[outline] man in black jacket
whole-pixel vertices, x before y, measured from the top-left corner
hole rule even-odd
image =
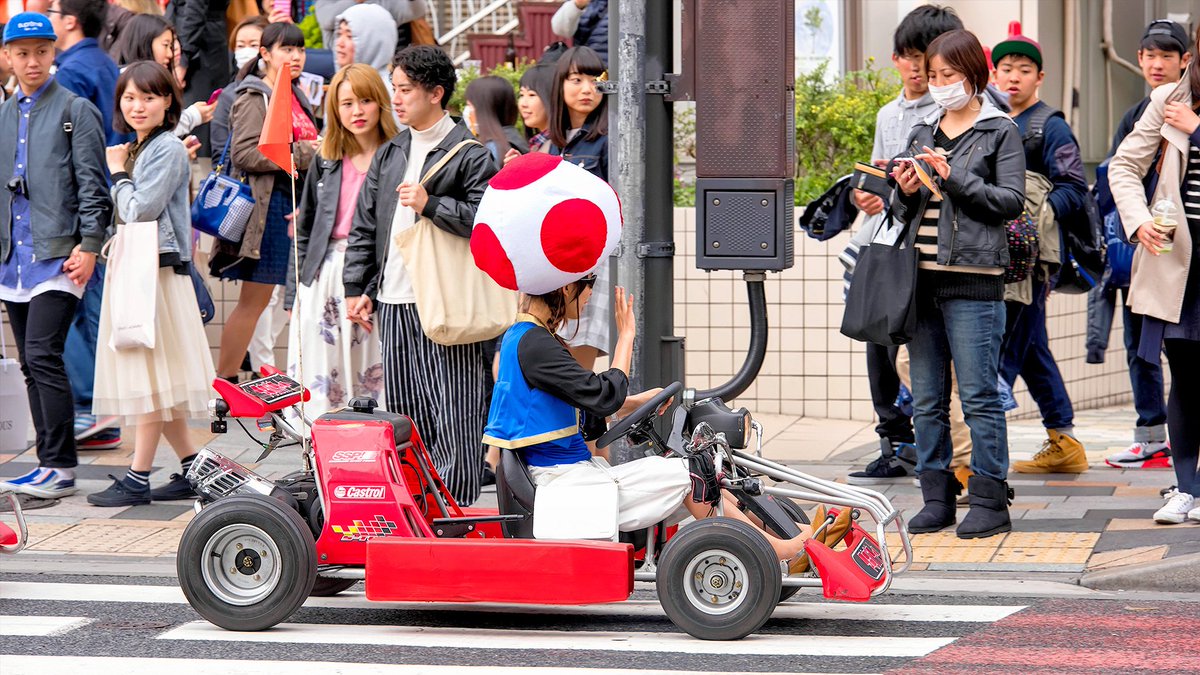
[[[467,506],[479,497],[483,460],[480,442],[485,421],[484,362],[482,343],[444,347],[425,336],[416,305],[414,283],[394,235],[426,217],[437,227],[458,237],[470,237],[477,208],[495,168],[490,151],[475,141],[466,126],[445,111],[457,79],[452,62],[439,47],[413,46],[398,53],[393,62],[393,107],[400,121],[408,127],[376,153],[361,190],[348,243],[344,276],[349,317],[369,329],[373,327],[372,312],[377,308],[383,345],[386,409],[412,417],[433,459],[437,471],[458,502]],[[451,153],[449,161],[431,175],[431,170]]]
[[[184,89],[184,106],[207,100],[213,91],[228,84],[230,77],[226,12],[229,4],[228,0],[171,0],[164,17],[175,26],[187,68]]]

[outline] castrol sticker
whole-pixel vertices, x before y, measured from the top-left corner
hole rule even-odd
[[[340,499],[355,500],[380,500],[385,498],[387,489],[383,486],[360,486],[344,485],[334,488],[334,496]]]
[[[330,456],[329,463],[359,463],[374,462],[378,455],[378,451],[336,451]]]

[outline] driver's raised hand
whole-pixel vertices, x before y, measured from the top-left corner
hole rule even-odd
[[[622,286],[615,286],[615,316],[618,338],[634,338],[636,334],[636,322],[633,309],[634,305],[634,299],[632,295],[627,293]]]

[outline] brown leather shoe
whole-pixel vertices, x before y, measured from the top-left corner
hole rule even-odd
[[[816,535],[815,539],[832,547],[838,543],[850,529],[851,517],[851,508],[843,507],[834,520],[825,530]],[[811,565],[807,552],[803,552],[789,562],[789,574],[801,574],[807,571]],[[814,529],[820,527],[827,517],[827,511],[825,505],[818,505],[813,513],[812,522]]]

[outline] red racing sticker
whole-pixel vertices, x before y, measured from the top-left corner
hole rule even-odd
[[[299,383],[281,374],[275,374],[238,385],[243,391],[270,405],[300,394],[302,389]]]
[[[364,486],[340,485],[335,488],[333,493],[336,498],[351,500],[380,500],[385,499],[387,494],[385,486],[379,485]]]
[[[329,463],[361,463],[374,462],[378,455],[378,451],[369,450],[371,451],[336,451],[330,456]]]
[[[852,559],[859,568],[873,579],[878,580],[884,575],[885,563],[881,550],[871,539],[864,537],[855,548],[852,554]]]

